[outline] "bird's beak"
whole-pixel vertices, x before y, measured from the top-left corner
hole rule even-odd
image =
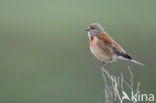
[[[88,33],[90,29],[88,28],[86,30]]]

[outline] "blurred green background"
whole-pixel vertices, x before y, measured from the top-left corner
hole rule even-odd
[[[156,39],[156,0],[128,0],[130,1],[122,0],[123,1],[115,0],[0,0],[0,58],[0,103],[104,103],[104,82],[101,74],[100,63],[90,52],[87,32],[84,30],[92,23],[100,23],[105,29],[127,52],[129,54],[137,60],[145,64],[145,66],[141,67],[132,63],[123,61],[114,63],[108,67],[111,71],[111,72],[116,74],[123,73],[125,77],[129,74],[127,69],[129,65],[134,73],[135,82],[141,82],[142,89],[142,93],[151,93],[156,94],[156,71],[155,67]]]

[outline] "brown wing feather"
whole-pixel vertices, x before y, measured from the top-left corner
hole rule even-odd
[[[119,52],[124,52],[124,51],[120,46],[120,45],[115,42],[108,34],[104,32],[105,33],[103,33],[99,35],[97,35],[97,38],[103,40],[104,44],[108,46],[113,49],[117,50]]]

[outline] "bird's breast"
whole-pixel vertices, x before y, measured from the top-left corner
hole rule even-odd
[[[105,45],[100,41],[102,40],[100,40],[95,36],[91,36],[89,40],[90,42],[90,49],[93,55],[99,59],[99,60],[107,62],[108,61],[111,59],[112,59],[113,56],[110,50],[106,48],[107,49],[103,48],[100,48]]]
[[[95,45],[94,41],[94,37],[92,35],[90,38],[90,47],[93,48],[94,48],[94,43]]]

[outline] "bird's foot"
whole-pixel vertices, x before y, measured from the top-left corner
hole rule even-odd
[[[106,63],[104,62],[102,62],[102,65],[103,69],[107,70],[106,69]]]

